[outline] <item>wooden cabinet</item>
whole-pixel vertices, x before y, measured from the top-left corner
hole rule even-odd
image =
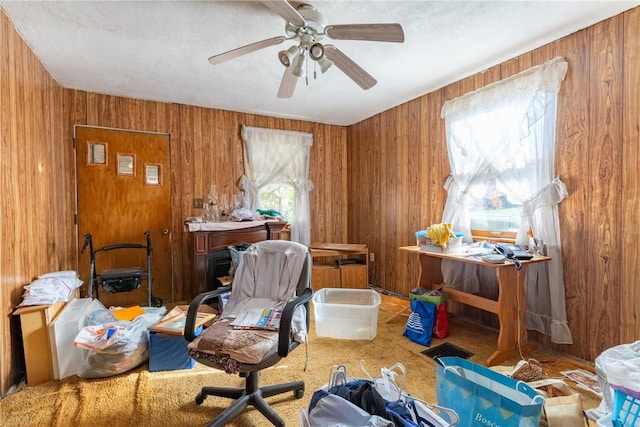
[[[368,288],[368,249],[366,244],[347,244],[325,243],[316,243],[309,246],[313,260],[312,277],[312,285],[314,290],[330,287],[335,288],[355,288],[364,289]]]
[[[265,240],[278,240],[282,237],[282,232],[286,222],[269,220],[271,221],[228,222],[214,223],[187,223],[191,249],[192,282],[191,287],[191,298],[207,290],[207,280],[211,273],[209,255],[216,251],[238,243],[253,243]]]

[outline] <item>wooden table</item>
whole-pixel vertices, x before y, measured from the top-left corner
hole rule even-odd
[[[549,261],[550,257],[537,256],[530,260],[521,262],[522,266],[519,272],[512,263],[494,264],[482,261],[478,258],[461,254],[445,254],[429,252],[421,252],[418,246],[400,247],[400,250],[418,255],[421,269],[418,286],[428,289],[433,289],[441,286],[448,299],[497,314],[499,322],[499,332],[496,351],[486,361],[486,366],[492,366],[511,358],[519,356],[520,352],[530,351],[534,346],[528,343],[524,321],[526,306],[525,281],[527,265],[531,263]],[[458,262],[476,264],[495,269],[499,292],[497,301],[480,296],[449,288],[443,282],[441,263],[443,259]]]

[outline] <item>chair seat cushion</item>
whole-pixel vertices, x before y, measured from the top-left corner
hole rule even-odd
[[[205,331],[187,346],[192,354],[198,357],[198,352],[212,355],[223,356],[228,356],[241,363],[250,364],[259,364],[269,352],[277,351],[278,341],[278,331],[264,330],[256,330],[236,329],[229,324],[234,320],[231,318],[222,318],[204,330]]]

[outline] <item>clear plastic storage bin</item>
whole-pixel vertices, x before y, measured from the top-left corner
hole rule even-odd
[[[312,300],[314,311],[316,332],[317,336],[344,339],[356,339],[371,340],[376,337],[377,329],[378,310],[381,302],[381,297],[376,291],[359,289],[323,288],[315,293]]]

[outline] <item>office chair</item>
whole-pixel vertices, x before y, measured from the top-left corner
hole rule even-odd
[[[262,370],[274,365],[305,341],[310,321],[309,302],[313,294],[310,281],[311,257],[306,246],[290,241],[270,240],[253,244],[244,253],[231,285],[198,295],[190,304],[185,325],[185,334],[191,356],[198,362],[214,368],[224,370],[228,373],[235,372],[245,379],[245,388],[204,387],[194,400],[199,406],[209,395],[235,399],[232,404],[215,418],[208,426],[221,426],[238,416],[248,405],[252,405],[276,426],[284,426],[285,422],[266,401],[267,397],[293,391],[294,397],[300,399],[304,394],[304,380],[277,385],[259,386],[259,377]],[[279,330],[266,333],[271,339],[262,340],[265,331],[233,329],[229,324],[233,318],[252,308],[274,308],[282,310]],[[198,336],[194,330],[196,316],[200,306],[209,300],[219,297],[230,291],[230,295],[221,313],[212,324]],[[243,361],[243,357],[255,358],[256,352],[239,345],[240,350],[225,348],[222,343],[228,343],[230,336],[241,336],[237,341],[255,340],[267,344],[258,360]]]

